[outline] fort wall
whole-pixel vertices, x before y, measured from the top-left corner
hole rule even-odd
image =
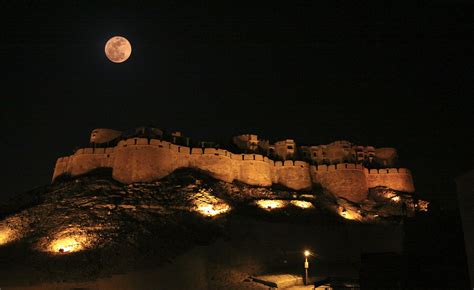
[[[67,169],[67,168],[69,161],[69,156],[65,157],[61,157],[57,159],[54,170],[52,180],[54,181],[56,178],[57,177],[64,174],[68,174],[69,173]]]
[[[263,158],[263,156],[259,155],[262,159],[262,160],[258,160],[246,159],[240,162],[239,166],[240,168],[239,175],[236,179],[244,183],[257,186],[270,186],[273,184],[272,179],[272,173],[269,164],[263,161]]]
[[[85,148],[77,150],[72,156],[62,157],[57,160],[53,175],[53,180],[60,175],[67,174],[74,176],[81,175],[97,168],[111,168],[113,178],[123,183],[148,182],[163,178],[179,168],[193,168],[207,173],[211,176],[222,181],[231,182],[235,180],[251,185],[260,186],[270,186],[274,184],[279,184],[294,190],[300,190],[311,189],[314,184],[321,186],[335,195],[357,202],[367,198],[368,188],[379,186],[384,186],[397,190],[408,192],[414,192],[413,180],[410,172],[406,169],[374,169],[368,170],[359,164],[346,164],[310,166],[307,162],[289,160],[283,161],[274,161],[264,156],[257,154],[235,154],[226,150],[211,148],[191,148],[156,139],[138,138],[130,138],[119,142],[115,148]]]
[[[369,188],[363,166],[356,164],[351,164],[341,163],[343,164],[332,165],[326,166],[328,165],[311,166],[310,171],[313,182],[319,185],[335,195],[342,197],[355,202],[361,201],[367,198],[368,188]]]
[[[385,186],[390,188],[396,190],[412,193],[415,191],[413,180],[411,173],[408,169],[402,168],[389,168],[387,169],[375,169],[365,170],[368,185],[370,188],[380,186]]]
[[[274,171],[276,183],[277,183],[292,189],[299,190],[310,189],[312,186],[312,182],[309,170],[309,164],[302,161],[297,161],[287,160],[283,162],[275,162]]]
[[[187,167],[189,163],[189,154],[179,154],[177,146],[172,148],[171,143],[154,139],[137,138],[120,141],[114,153],[115,157],[112,169],[112,175],[114,179],[124,183],[143,182],[147,182],[163,178],[177,169],[181,167]]]
[[[203,171],[207,173],[214,178],[228,182],[232,182],[235,178],[237,174],[238,170],[235,163],[231,158],[230,153],[229,154],[210,150],[198,148],[192,148],[189,160],[189,167]]]
[[[112,168],[114,157],[114,148],[83,148],[76,151],[73,155],[65,157],[58,158],[53,175],[53,180],[58,176],[65,174],[69,174],[75,176],[83,174],[91,171],[98,168],[108,167]]]

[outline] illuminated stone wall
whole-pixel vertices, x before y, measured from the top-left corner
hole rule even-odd
[[[272,174],[270,166],[264,159],[262,155],[252,154],[243,154],[243,160],[234,161],[236,165],[239,169],[239,173],[236,179],[240,181],[251,185],[262,186],[269,186],[273,184],[272,178]]]
[[[274,163],[274,171],[276,182],[277,183],[292,189],[298,190],[307,189],[311,189],[312,185],[311,177],[309,171],[309,164],[305,162],[301,161],[295,161],[287,160],[283,162],[279,161]]]
[[[53,180],[58,176],[65,174],[69,174],[73,176],[80,175],[91,171],[98,168],[112,168],[114,160],[114,152],[115,148],[83,148],[76,151],[73,155],[59,158],[56,163],[53,175]]]
[[[115,158],[112,169],[113,178],[123,183],[144,182],[151,181],[165,177],[179,167],[179,163],[184,161],[177,157],[175,152],[170,149],[171,143],[153,139],[149,140],[144,138],[134,138],[121,141],[116,148],[115,153]]]
[[[367,181],[366,175],[364,172],[364,168],[359,164],[349,164],[341,163],[343,164],[332,165],[326,166],[328,165],[311,166],[311,170],[310,170],[313,182],[328,190],[335,195],[357,202],[366,199],[369,187]]]
[[[368,170],[357,164],[346,164],[310,166],[307,162],[289,160],[283,161],[275,161],[258,154],[235,154],[226,150],[210,148],[191,148],[156,139],[138,138],[130,138],[119,142],[115,148],[86,148],[77,150],[72,156],[62,157],[57,160],[53,175],[53,180],[60,175],[66,174],[77,176],[98,168],[111,168],[113,178],[124,183],[147,182],[163,178],[179,168],[193,168],[204,172],[217,179],[227,182],[231,182],[235,180],[251,185],[260,186],[270,186],[274,184],[279,184],[294,190],[311,189],[314,184],[319,185],[336,195],[352,201],[361,201],[367,197],[368,188],[379,186],[386,186],[393,189],[408,192],[414,192],[413,181],[410,172],[406,169],[388,169]]]
[[[395,190],[397,190],[411,193],[415,191],[412,176],[409,170],[404,168],[389,168],[387,169],[365,169],[366,174],[367,178],[368,187],[370,188],[380,186],[385,186]]]
[[[234,161],[232,160],[230,152],[224,150],[212,148],[192,148],[191,151],[189,165],[188,167],[200,170],[207,173],[214,178],[228,182],[232,182],[236,177],[238,173],[238,169]]]

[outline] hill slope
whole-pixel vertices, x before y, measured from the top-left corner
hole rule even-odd
[[[180,170],[158,182],[124,185],[102,175],[90,175],[63,181],[34,190],[17,197],[2,207],[0,229],[0,262],[0,282],[16,284],[20,279],[17,275],[28,273],[28,283],[33,285],[42,281],[81,281],[95,279],[129,271],[162,267],[179,260],[179,256],[200,246],[211,246],[224,241],[230,242],[238,251],[237,259],[244,259],[238,266],[221,261],[231,272],[240,269],[233,283],[240,283],[245,275],[271,271],[281,268],[294,269],[299,260],[299,250],[304,246],[318,245],[322,249],[320,258],[329,264],[355,256],[357,261],[357,253],[365,247],[364,231],[395,229],[395,237],[399,236],[397,220],[403,212],[399,203],[390,202],[391,197],[383,199],[389,189],[374,189],[371,193],[371,199],[361,204],[355,204],[329,195],[323,192],[296,192],[281,188],[259,188],[236,183],[231,184],[215,180],[201,173],[189,170]],[[342,238],[353,241],[354,245],[344,249],[334,249],[329,245]],[[408,203],[413,200],[400,193],[389,191]],[[318,234],[324,232],[327,238],[324,242]],[[396,237],[393,243],[388,248],[397,248]],[[226,277],[235,277],[227,272]],[[254,247],[256,251],[248,249]]]

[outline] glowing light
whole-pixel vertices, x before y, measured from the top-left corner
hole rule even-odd
[[[106,55],[109,60],[115,63],[121,63],[127,60],[131,56],[132,48],[130,42],[125,38],[121,36],[114,36],[108,40],[104,49]]]
[[[341,216],[347,219],[352,220],[355,218],[350,214],[345,211],[341,213]]]
[[[261,208],[267,210],[271,210],[275,209],[282,208],[285,206],[286,206],[286,201],[280,200],[259,200],[255,203]]]
[[[74,252],[82,250],[87,239],[83,236],[71,236],[73,237],[68,237],[59,239],[52,242],[51,247],[51,248],[53,252],[65,253]]]
[[[305,257],[307,257],[311,254],[310,251],[306,250],[304,252]]]
[[[398,202],[400,199],[396,192],[390,189],[387,189],[382,192],[382,196],[387,199],[394,200],[392,201]]]
[[[359,220],[361,219],[360,215],[359,215],[355,212],[351,210],[347,210],[344,208],[340,208],[339,211],[339,215],[346,219],[351,220]]]
[[[311,208],[313,207],[313,204],[311,202],[299,200],[292,200],[291,203],[292,204],[296,206],[304,209]]]
[[[52,241],[47,238],[43,239],[43,241],[40,246],[40,250],[48,252],[55,254],[64,254],[81,251],[92,247],[92,244],[96,239],[94,235],[87,234],[83,231],[76,227],[72,227],[62,231],[54,235]]]
[[[1,227],[0,230],[0,245],[4,245],[16,239],[15,234],[15,232],[11,229],[7,227]]]
[[[415,204],[415,205],[419,211],[423,211],[426,212],[428,211],[429,203],[428,201],[422,200],[418,200],[417,204]]]
[[[22,237],[22,233],[24,232],[24,228],[25,228],[22,222],[22,219],[17,216],[11,216],[0,222],[0,245],[4,245],[14,241]]]
[[[221,199],[218,198],[212,195],[208,192],[204,190],[201,190],[193,196],[193,202],[195,207],[194,210],[205,216],[216,216],[230,211],[231,207]]]
[[[197,206],[197,209],[201,214],[209,216],[215,216],[226,212],[230,210],[230,206],[224,203],[218,204],[211,204],[202,203],[202,204]]]

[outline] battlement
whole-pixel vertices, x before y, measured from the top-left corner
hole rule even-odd
[[[366,169],[361,164],[349,163],[339,163],[341,164],[331,165],[316,165],[312,166],[312,170],[317,171],[324,172],[328,171],[345,170],[362,170]]]
[[[405,168],[385,168],[383,169],[366,169],[367,173],[370,174],[411,174],[409,170]]]
[[[308,161],[298,160],[275,161],[265,155],[254,153],[234,153],[224,149],[214,148],[188,147],[157,138],[132,137],[123,139],[117,142],[115,147],[100,148],[92,147],[79,149],[72,155],[58,158],[52,179],[64,174],[75,176],[86,173],[97,168],[110,168],[114,179],[124,183],[143,182],[156,180],[164,177],[179,168],[194,168],[205,172],[217,179],[229,182],[236,180],[252,185],[261,186],[269,186],[273,184],[280,184],[294,190],[310,189],[315,185],[319,185],[336,195],[355,201],[365,200],[369,188],[379,186],[386,186],[400,191],[413,192],[414,188],[410,170],[403,168],[367,169],[362,164],[354,163],[341,163],[329,165],[310,165]],[[347,146],[347,142],[337,142],[330,146]]]
[[[114,147],[110,147],[108,148],[82,148],[75,151],[73,155],[92,154],[111,154],[114,152],[115,148]]]

